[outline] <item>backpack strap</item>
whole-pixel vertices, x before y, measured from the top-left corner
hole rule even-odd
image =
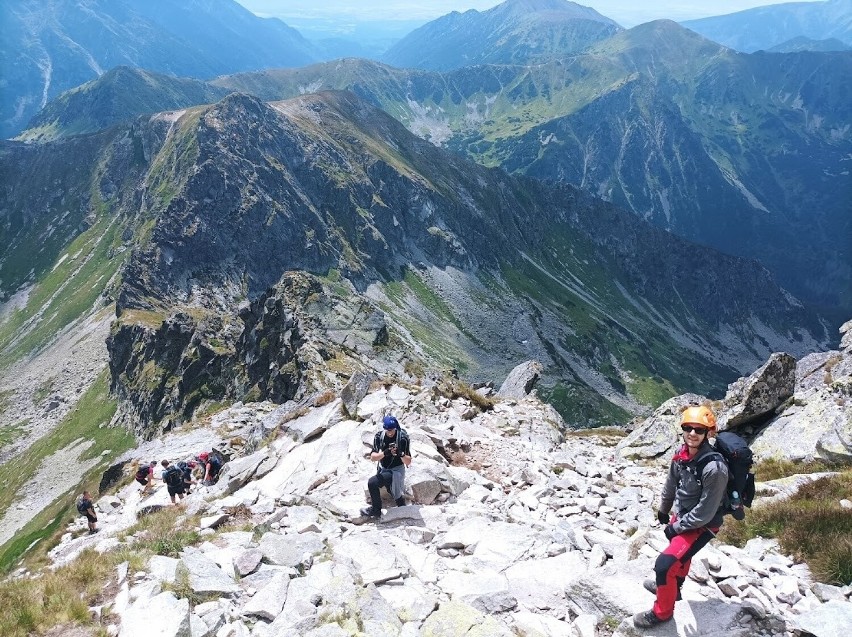
[[[381,435],[378,446],[378,451],[381,451],[384,443],[385,437],[385,433],[384,428],[381,433]],[[381,465],[381,461],[377,461],[377,473],[381,472],[382,467]]]
[[[721,453],[714,451],[703,456],[699,459],[695,467],[696,477],[699,483],[703,485],[702,479],[704,470],[709,463],[715,461],[720,461],[724,463],[727,462]]]

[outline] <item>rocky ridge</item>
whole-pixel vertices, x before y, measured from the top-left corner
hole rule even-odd
[[[268,321],[258,321],[256,335],[240,309],[278,297],[293,319],[285,334],[295,339],[310,312],[293,313],[294,304],[309,309],[311,297],[338,307],[353,319],[348,331],[376,351],[391,334],[435,368],[464,368],[468,380],[503,376],[518,360],[541,359],[549,385],[569,385],[578,418],[642,412],[638,384],[649,393],[677,393],[668,386],[712,387],[763,360],[773,350],[793,348],[798,353],[820,349],[827,337],[820,321],[772,282],[769,273],[755,264],[720,255],[676,239],[576,189],[517,178],[471,164],[410,134],[395,120],[351,93],[328,92],[270,104],[245,95],[232,95],[217,104],[177,115],[145,181],[143,195],[152,228],[128,259],[117,295],[117,322],[110,346],[113,387],[145,436],[184,421],[200,400],[290,400],[325,386],[304,387],[304,361],[298,350],[308,339],[288,343],[279,358],[291,378],[270,394],[268,381],[252,377],[251,358],[273,355],[261,346],[273,341]],[[313,278],[308,295],[289,295],[287,278]],[[318,345],[312,347],[326,361],[338,350]],[[690,369],[688,376],[671,364],[672,359]],[[676,308],[668,301],[674,293],[684,302]],[[711,317],[699,309],[709,306],[719,308]]]
[[[246,441],[214,487],[201,487],[185,499],[186,515],[197,515],[202,544],[184,549],[179,558],[154,556],[142,571],[129,574],[125,565],[116,575],[117,593],[101,620],[109,635],[157,634],[182,637],[391,635],[620,636],[638,635],[625,617],[648,608],[654,599],[641,587],[658,551],[667,545],[652,511],[663,477],[660,468],[621,458],[608,437],[565,436],[559,414],[532,396],[497,401],[492,411],[480,412],[466,399],[451,400],[426,387],[375,384],[350,393],[353,420],[343,415],[341,399],[307,410],[269,404],[237,404],[214,417],[209,429],[196,431],[192,442],[171,433],[156,443],[158,455],[180,459],[201,439]],[[775,542],[757,539],[740,549],[713,543],[697,556],[673,622],[650,634],[663,635],[753,635],[838,637],[852,616],[851,588],[812,583],[806,567],[781,554]],[[406,507],[389,507],[378,523],[357,517],[373,465],[365,457],[374,431],[385,413],[397,414],[411,436],[414,460],[406,478]],[[101,552],[132,544],[141,534],[119,539],[139,515],[169,505],[164,486],[143,500],[135,483],[97,501],[103,532],[75,537],[86,525],[76,522],[50,556],[58,566],[90,547]],[[244,531],[221,528],[239,511]],[[275,431],[283,434],[267,445],[252,445]],[[123,461],[155,452],[149,447],[127,455]]]
[[[789,460],[798,462],[820,460],[836,463],[852,463],[852,321],[848,321],[840,328],[841,338],[840,349],[810,354],[798,360],[788,354],[776,353],[754,373],[730,384],[725,398],[714,403],[720,430],[733,430],[747,438],[757,460]],[[705,396],[689,394],[673,398],[662,405],[618,445],[619,454],[625,457],[648,459],[667,459],[673,452],[680,411],[688,403],[709,403]]]

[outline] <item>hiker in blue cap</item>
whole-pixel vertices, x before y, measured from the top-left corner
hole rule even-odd
[[[405,473],[406,467],[410,465],[412,458],[410,452],[410,443],[408,435],[401,427],[397,419],[393,415],[388,415],[383,418],[383,429],[375,434],[370,459],[377,462],[377,473],[369,479],[367,483],[372,505],[361,510],[360,515],[375,518],[381,517],[381,498],[380,489],[384,487],[389,491],[398,506],[405,506],[405,501],[403,496]]]

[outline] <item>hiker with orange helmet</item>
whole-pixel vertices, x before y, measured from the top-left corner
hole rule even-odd
[[[670,544],[657,558],[654,568],[656,579],[644,581],[645,588],[656,594],[656,601],[652,609],[634,616],[633,621],[636,627],[649,628],[672,619],[676,600],[681,599],[680,590],[688,574],[692,559],[696,553],[713,539],[722,524],[724,499],[728,480],[728,469],[724,461],[707,440],[709,436],[715,436],[717,418],[707,406],[689,406],[682,412],[681,423],[684,443],[673,457],[663,489],[657,518],[665,526],[664,533]],[[714,455],[706,464],[701,460],[710,453]]]

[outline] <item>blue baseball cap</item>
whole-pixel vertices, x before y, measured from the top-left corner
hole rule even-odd
[[[388,415],[383,418],[383,429],[387,430],[392,429],[399,429],[400,426],[397,420],[394,416]]]

